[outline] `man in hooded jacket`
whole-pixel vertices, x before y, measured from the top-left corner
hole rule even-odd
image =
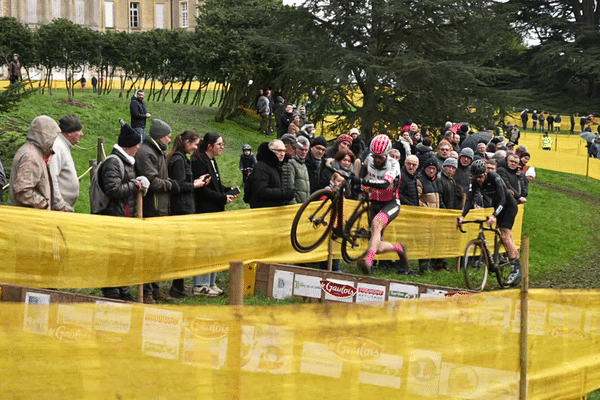
[[[37,117],[31,122],[26,141],[18,150],[14,157],[10,177],[10,181],[8,205],[14,206],[27,207],[50,210],[55,206],[51,178],[48,165],[50,158],[53,153],[52,148],[55,140],[61,131],[57,123],[49,116],[43,115]]]
[[[283,188],[282,173],[282,163],[285,157],[285,146],[281,140],[276,139],[268,143],[264,142],[260,145],[257,151],[257,164],[252,173],[251,181],[252,191],[250,202],[250,208],[256,208],[275,207],[288,204],[294,197],[294,190]]]

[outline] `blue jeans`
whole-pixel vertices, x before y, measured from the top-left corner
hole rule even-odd
[[[216,277],[216,272],[215,272],[207,274],[193,277],[194,285],[195,286],[213,286],[215,285]]]

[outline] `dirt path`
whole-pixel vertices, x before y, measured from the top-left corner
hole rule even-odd
[[[587,289],[600,287],[600,246],[598,246],[597,251],[585,256],[579,256],[573,259],[569,264],[556,266],[552,271],[552,273],[548,273],[543,276],[531,279],[530,286],[537,288],[558,288],[562,289],[571,288],[580,288]],[[568,188],[558,186],[544,182],[539,181],[535,181],[531,184],[546,188],[578,198],[589,204],[591,218],[599,218],[600,214],[600,197],[581,192]],[[600,244],[600,232],[596,232],[595,236]]]

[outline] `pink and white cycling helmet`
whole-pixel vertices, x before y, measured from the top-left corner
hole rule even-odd
[[[376,155],[387,155],[390,150],[391,150],[392,146],[391,141],[387,135],[383,134],[379,134],[372,139],[370,147],[372,153]]]

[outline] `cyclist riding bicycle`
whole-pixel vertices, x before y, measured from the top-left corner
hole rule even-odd
[[[400,211],[399,186],[401,173],[398,161],[387,155],[393,146],[387,134],[379,134],[372,139],[370,147],[371,152],[367,157],[362,167],[360,174],[362,185],[367,188],[371,202],[369,215],[371,219],[371,236],[366,257],[362,264],[363,270],[366,274],[371,274],[374,257],[378,254],[395,251],[398,255],[403,268],[408,268],[408,259],[406,255],[406,246],[399,243],[391,243],[382,240],[383,231],[388,224],[398,216]]]
[[[511,272],[504,284],[514,287],[518,285],[521,279],[521,265],[519,261],[519,253],[513,239],[512,232],[514,221],[518,211],[518,207],[513,196],[510,195],[502,179],[496,172],[491,171],[487,171],[487,166],[485,160],[480,159],[471,164],[471,181],[467,196],[467,200],[463,209],[462,216],[457,219],[457,225],[461,225],[465,217],[473,206],[475,195],[484,194],[491,198],[494,211],[487,219],[487,224],[491,227],[496,221],[501,235],[502,241],[506,247],[511,265]]]

